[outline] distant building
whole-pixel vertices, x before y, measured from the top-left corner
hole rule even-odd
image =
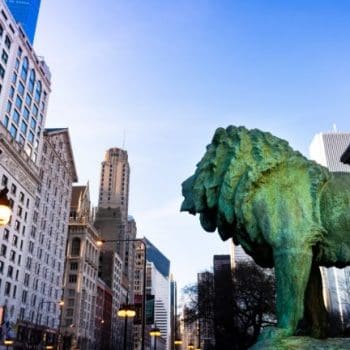
[[[234,326],[232,316],[233,309],[232,288],[232,272],[231,268],[230,255],[214,255],[213,263],[214,271],[214,321],[215,343],[216,349],[226,349],[229,345],[233,343]],[[228,320],[232,320],[232,324],[228,324]]]
[[[64,289],[64,304],[61,321],[61,331],[65,338],[65,343],[69,343],[72,347],[77,346],[85,350],[95,349],[96,296],[97,292],[99,253],[99,249],[97,242],[100,238],[98,233],[92,224],[90,213],[91,208],[90,203],[89,187],[87,186],[73,186],[70,214],[67,249],[66,254]]]
[[[18,23],[22,26],[28,38],[30,43],[33,44],[37,23],[41,0],[5,0],[8,7],[16,21]]]
[[[350,318],[350,309],[349,305],[350,299],[350,268],[338,269],[333,267],[328,269],[322,267],[321,272],[323,280],[323,292],[326,306],[328,310],[338,313],[340,320],[343,324]],[[331,132],[327,133],[320,133],[315,135],[310,145],[310,157],[333,172],[350,172],[350,166],[340,162],[340,158],[350,143],[350,133]]]
[[[169,279],[170,275],[170,261],[162,254],[158,248],[145,238],[147,249],[147,265],[146,288],[146,294],[155,296],[154,317],[154,324],[160,329],[161,335],[157,341],[157,349],[161,350],[165,350],[169,349],[170,331],[170,283]]]
[[[213,300],[209,297],[214,295],[214,273],[208,271],[197,274],[198,294],[198,303],[201,308],[200,312],[202,316],[199,320],[198,327],[198,336],[196,340],[197,342],[198,348],[205,350],[214,349],[215,347],[215,342],[214,323],[213,319],[214,309],[214,304],[208,300],[208,295],[210,300]]]
[[[244,262],[253,262],[253,259],[243,250],[242,246],[234,244],[233,239],[230,244],[230,259],[231,269],[234,269],[237,264],[237,263]]]

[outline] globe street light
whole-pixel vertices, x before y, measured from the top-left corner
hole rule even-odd
[[[144,253],[143,275],[142,308],[142,327],[141,325],[142,331],[141,346],[141,350],[145,350],[145,341],[146,309],[146,277],[147,255],[147,247],[146,243],[144,239],[140,239],[136,238],[134,239],[124,239],[100,240],[96,241],[97,246],[102,247],[104,243],[121,242],[139,242],[142,244]]]
[[[153,336],[154,340],[154,350],[156,350],[157,340],[157,336],[158,338],[161,334],[160,329],[157,327],[155,327],[151,329],[149,333],[152,338]]]
[[[11,202],[7,197],[8,190],[6,186],[5,188],[4,187],[0,192],[0,226],[4,226],[5,225],[9,222],[12,212],[12,207]]]
[[[126,350],[127,348],[127,328],[128,318],[132,318],[135,317],[136,313],[132,306],[128,304],[124,304],[118,311],[117,313],[118,317],[124,318],[125,319],[124,326],[124,345],[123,349]]]

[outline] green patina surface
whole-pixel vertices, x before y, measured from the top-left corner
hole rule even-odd
[[[326,338],[327,316],[322,297],[322,282],[318,266],[333,266],[342,267],[350,265],[350,175],[345,173],[331,173],[325,168],[306,158],[291,148],[287,142],[268,133],[255,129],[249,130],[244,127],[231,126],[225,129],[221,128],[217,129],[211,143],[193,175],[182,184],[184,200],[181,210],[194,214],[199,213],[201,224],[206,231],[218,231],[223,240],[231,238],[236,244],[240,244],[257,263],[264,267],[275,267],[276,279],[278,326],[267,330],[261,335],[259,342],[282,339],[294,335],[302,319],[305,333],[317,338]]]

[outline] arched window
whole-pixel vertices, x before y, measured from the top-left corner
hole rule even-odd
[[[74,238],[72,241],[71,251],[71,255],[74,256],[78,256],[80,255],[80,251],[81,241],[79,238]]]
[[[38,80],[36,84],[35,95],[35,101],[38,102],[40,101],[42,90],[42,85],[40,80]]]
[[[28,88],[31,93],[33,93],[35,81],[35,72],[33,68],[30,73],[29,81],[28,84]]]
[[[27,57],[24,57],[22,65],[21,73],[21,77],[23,81],[26,81],[28,73],[28,70],[29,62]]]

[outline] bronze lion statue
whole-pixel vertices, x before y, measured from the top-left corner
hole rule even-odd
[[[235,244],[239,244],[261,267],[274,267],[276,280],[276,310],[278,322],[277,327],[264,331],[261,338],[280,338],[296,334],[300,324],[307,324],[306,330],[311,336],[319,338],[326,337],[327,315],[322,296],[322,283],[319,266],[329,266],[344,267],[350,264],[350,173],[331,173],[324,167],[306,158],[300,153],[292,149],[287,142],[259,129],[248,130],[244,127],[229,126],[228,128],[218,128],[202,159],[197,165],[196,173],[181,184],[184,198],[181,209],[192,214],[200,213],[200,223],[205,230],[212,232],[217,229],[223,241],[232,238]]]

